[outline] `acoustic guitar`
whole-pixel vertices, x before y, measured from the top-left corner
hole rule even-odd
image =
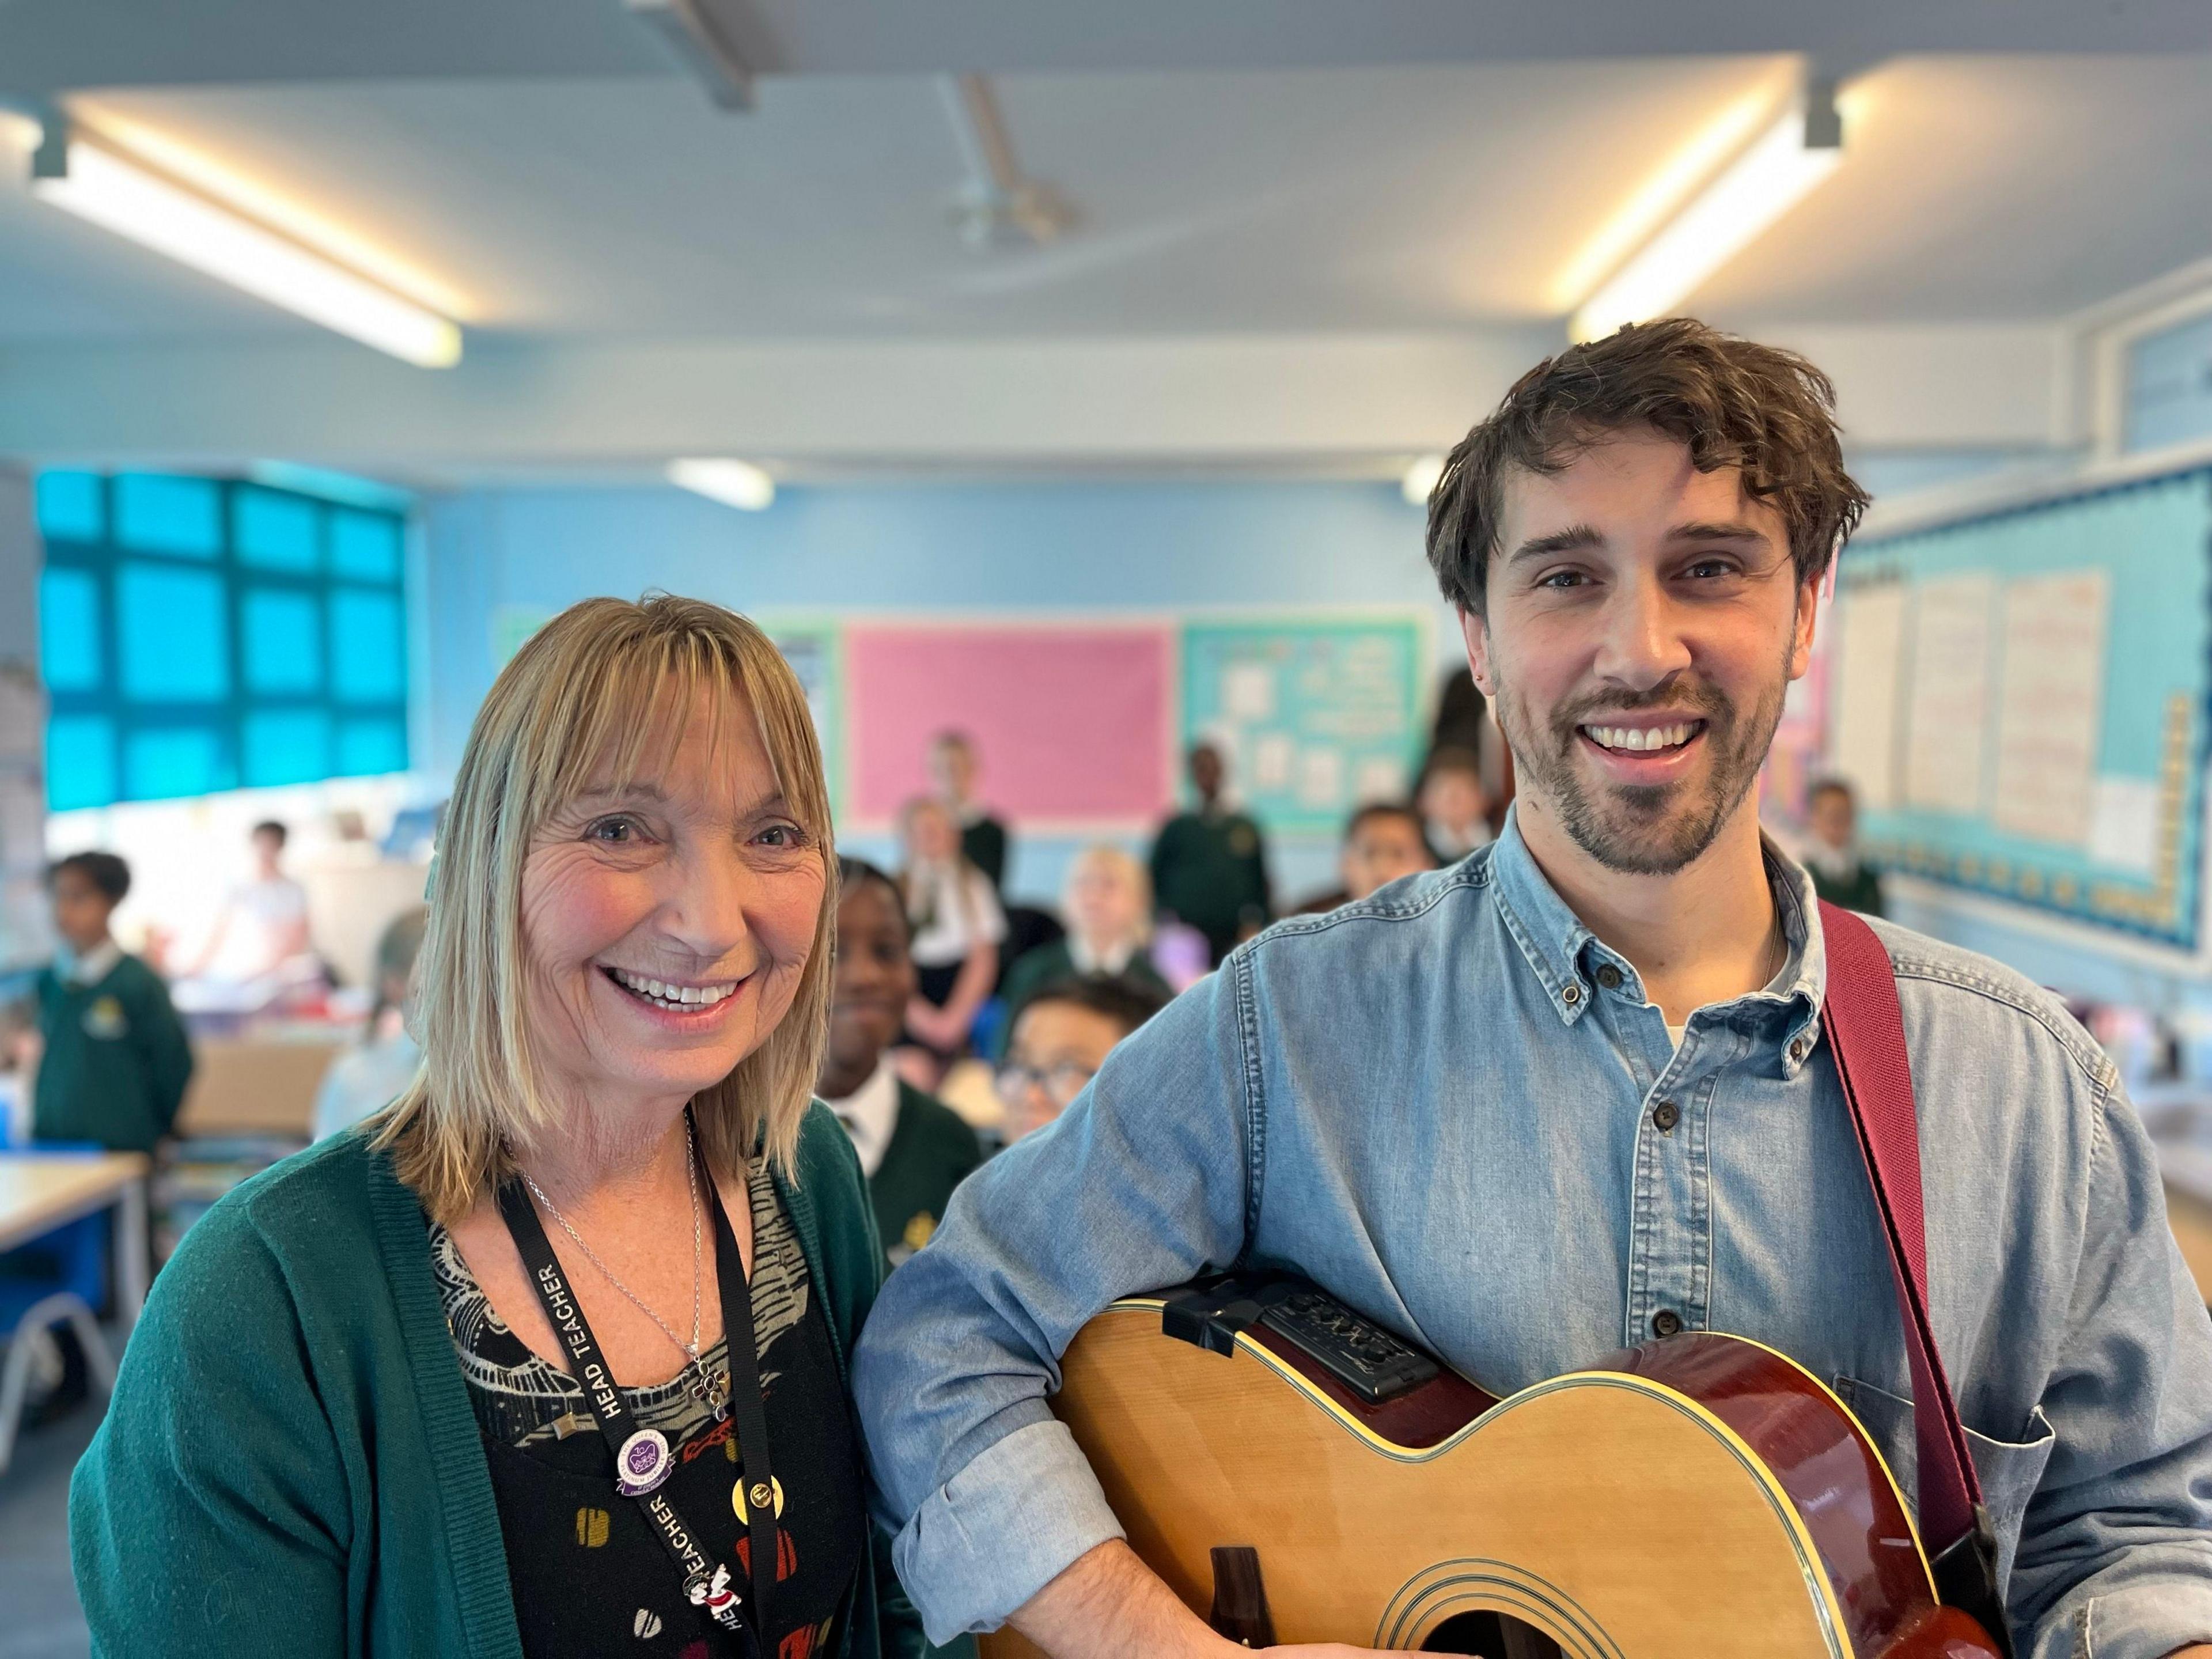
[[[1971,1616],[1941,1604],[1908,1510],[1880,1453],[1848,1409],[1814,1376],[1777,1352],[1727,1334],[1679,1333],[1500,1400],[1298,1279],[1227,1277],[1116,1303],[1083,1328],[1067,1350],[1054,1408],[1091,1462],[1136,1553],[1216,1630],[1250,1646],[1309,1641],[1523,1659],[1996,1659],[2001,1650]],[[1016,1659],[1038,1650],[1010,1631],[982,1638],[985,1659]]]

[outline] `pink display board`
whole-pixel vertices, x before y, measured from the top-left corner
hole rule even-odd
[[[963,730],[973,738],[982,763],[980,793],[988,804],[1023,830],[1107,830],[1152,824],[1165,811],[1172,793],[1175,635],[1170,625],[852,624],[844,632],[853,827],[873,831],[890,823],[905,800],[930,788],[926,755],[933,737],[947,729]]]

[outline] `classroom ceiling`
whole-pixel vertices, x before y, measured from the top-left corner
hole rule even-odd
[[[1584,245],[1664,161],[1735,100],[1780,95],[1805,66],[1846,78],[1854,121],[1843,168],[1692,296],[1691,307],[1737,326],[1970,327],[2055,321],[2212,252],[2212,8],[2186,0],[2082,7],[2069,0],[1860,0],[1851,6],[1602,0],[1572,8],[1451,0],[1275,0],[1264,9],[1158,0],[1057,8],[1024,0],[708,0],[763,73],[750,113],[719,110],[621,0],[0,0],[0,100],[161,133],[368,238],[445,289],[477,352],[506,343],[1115,340],[1553,330],[1580,296],[1565,283]],[[35,203],[19,188],[23,158],[0,155],[0,398],[9,348],[324,343],[319,331]],[[1073,205],[1075,226],[1048,247],[975,252],[955,235],[950,216],[966,172],[942,94],[947,71],[989,71],[1023,167]]]

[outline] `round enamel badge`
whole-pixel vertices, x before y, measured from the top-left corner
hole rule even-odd
[[[624,1496],[634,1498],[644,1496],[659,1486],[670,1474],[673,1462],[666,1438],[657,1430],[644,1428],[633,1432],[623,1443],[617,1454],[617,1490]]]

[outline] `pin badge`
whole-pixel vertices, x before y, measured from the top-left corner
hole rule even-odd
[[[671,1473],[673,1462],[667,1441],[659,1431],[642,1427],[626,1438],[617,1454],[617,1489],[624,1497],[639,1498],[659,1487]]]

